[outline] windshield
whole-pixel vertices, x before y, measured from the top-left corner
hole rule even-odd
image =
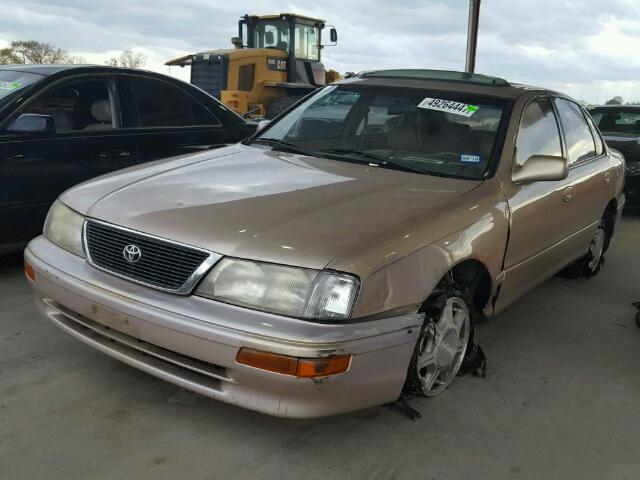
[[[13,94],[38,81],[42,80],[44,77],[40,75],[31,73],[16,71],[4,70],[0,70],[0,101],[12,94]]]
[[[637,108],[621,107],[620,108],[590,109],[591,116],[602,132],[609,132],[636,135],[640,135],[640,107]]]
[[[437,92],[411,89],[335,86],[326,87],[290,112],[253,140],[259,143],[280,144],[314,156],[365,163],[388,168],[397,168],[425,174],[463,178],[480,179],[487,170],[497,143],[497,136],[505,108],[505,101],[495,98],[464,96],[459,93]]]
[[[288,23],[284,21],[265,21],[257,24],[254,33],[254,44],[256,48],[276,48],[281,50],[288,51],[290,42],[290,35]]]

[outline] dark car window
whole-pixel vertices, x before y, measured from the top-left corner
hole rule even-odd
[[[515,160],[516,164],[522,166],[532,156],[537,155],[562,156],[562,149],[558,123],[550,99],[546,97],[535,99],[528,104],[522,116],[516,143],[516,151]]]
[[[6,70],[0,70],[0,100],[8,97],[22,90],[26,87],[44,79],[45,77],[41,75],[25,72]]]
[[[636,135],[640,134],[640,108],[632,109],[628,107],[612,108],[608,108],[599,109],[590,109],[591,116],[602,132],[626,134]]]
[[[260,135],[258,140],[279,140],[321,157],[333,158],[337,155],[350,156],[346,161],[367,156],[379,166],[404,168],[420,173],[461,178],[481,179],[489,165],[497,144],[498,132],[507,102],[499,98],[471,96],[453,92],[416,89],[400,89],[387,87],[363,88],[342,85],[327,87],[298,106]]]
[[[594,157],[596,153],[594,140],[585,118],[579,106],[573,102],[563,99],[557,98],[555,100],[563,129],[568,156],[569,164],[572,164]]]
[[[184,90],[170,83],[150,78],[137,77],[131,76],[128,80],[135,104],[138,118],[137,127],[179,127],[199,125],[215,125],[220,123],[213,113],[204,106],[195,98]]]
[[[76,81],[65,83],[46,92],[27,105],[21,113],[32,113],[52,116],[55,122],[56,132],[108,130],[116,127],[114,103],[108,87],[107,79],[93,79]]]

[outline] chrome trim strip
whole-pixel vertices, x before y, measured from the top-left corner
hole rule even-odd
[[[113,224],[92,218],[87,217],[84,222],[82,231],[83,245],[87,263],[97,269],[126,280],[158,290],[174,294],[183,295],[189,295],[196,285],[205,275],[213,265],[222,258],[221,254],[190,245],[171,240]],[[161,287],[141,281],[97,265],[92,261],[87,242],[87,223],[90,222],[103,225],[104,226],[155,240],[198,251],[209,255],[204,261],[191,275],[179,289],[172,289]]]
[[[83,327],[102,337],[108,341],[110,340],[128,348],[156,358],[181,368],[225,382],[237,383],[227,375],[226,368],[188,357],[136,338],[100,324],[66,308],[51,300],[43,299],[45,304],[68,319],[68,328],[73,328],[80,336],[89,337],[88,332],[82,332],[78,327]],[[73,327],[71,321],[78,325]]]
[[[222,399],[223,392],[221,380],[191,371],[138,351],[130,349],[119,343],[111,341],[94,332],[81,332],[78,326],[64,314],[60,313],[48,314],[48,319],[56,326],[80,341],[113,358],[138,369],[162,379],[205,395]]]

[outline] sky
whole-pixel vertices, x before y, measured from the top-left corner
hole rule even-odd
[[[342,72],[389,68],[464,69],[469,0],[321,0],[317,1],[253,0],[111,0],[104,2],[73,0],[23,0],[3,4],[0,20],[0,49],[12,40],[31,39],[52,43],[86,59],[90,63],[102,63],[126,49],[143,52],[148,58],[146,68],[188,80],[188,68],[163,66],[165,61],[187,54],[217,48],[231,47],[230,38],[237,35],[237,22],[240,15],[293,12],[321,18],[338,30],[338,45],[324,48],[322,53],[325,66]],[[628,101],[640,99],[640,0],[482,0],[476,72],[505,78],[511,81],[556,89],[590,103],[601,103],[618,94]]]

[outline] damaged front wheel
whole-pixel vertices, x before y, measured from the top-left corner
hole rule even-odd
[[[472,334],[473,324],[470,303],[466,300],[466,296],[453,285],[447,285],[436,297],[428,302],[425,307],[425,321],[408,374],[407,385],[414,393],[426,396],[434,396],[439,394],[449,387],[456,377],[465,357]]]

